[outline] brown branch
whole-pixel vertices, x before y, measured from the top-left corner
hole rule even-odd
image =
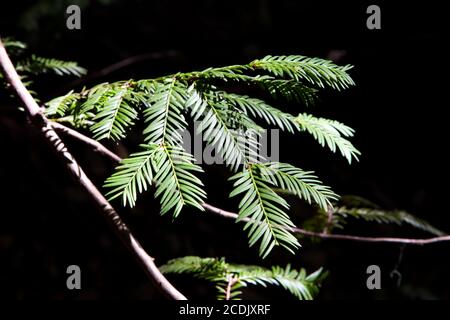
[[[36,102],[22,83],[0,39],[0,67],[6,79],[22,102],[28,115],[32,122],[48,142],[65,165],[67,170],[75,177],[88,194],[101,210],[102,213],[121,240],[137,260],[149,277],[166,296],[173,299],[182,300],[186,299],[163,275],[156,266],[152,257],[147,254],[139,243],[134,237],[126,225],[115,210],[86,175],[59,137],[46,117],[42,114],[41,110]]]
[[[231,291],[234,284],[238,281],[238,277],[232,274],[228,275],[228,281],[225,293],[225,300],[230,300],[231,296]]]
[[[176,51],[172,50],[166,50],[168,51],[153,52],[147,53],[131,56],[107,66],[99,70],[94,71],[89,73],[85,76],[77,79],[73,81],[63,88],[58,90],[58,92],[64,92],[69,90],[74,87],[79,86],[87,82],[91,81],[95,79],[104,77],[116,71],[137,63],[149,60],[156,60],[164,58],[170,58],[170,59],[182,57],[181,54]]]
[[[173,50],[166,50],[168,51],[153,52],[136,55],[128,57],[120,61],[114,63],[100,70],[94,72],[89,75],[89,80],[96,78],[105,76],[111,73],[128,66],[148,60],[156,60],[164,58],[173,58],[181,56],[179,53]]]
[[[343,240],[365,242],[392,243],[398,243],[420,245],[429,244],[439,242],[450,241],[450,236],[442,236],[423,239],[398,238],[388,237],[368,237],[338,234],[330,234],[326,228],[323,232],[315,232],[296,227],[288,229],[292,231],[292,232],[311,237],[317,237],[327,239]],[[102,145],[102,144],[90,138],[64,126],[58,123],[51,122],[51,124],[54,128],[82,141],[91,146],[97,151],[108,157],[114,161],[118,162],[122,159],[113,153]],[[236,219],[238,218],[238,214],[218,208],[207,203],[203,203],[202,206],[210,212],[226,218]],[[242,221],[250,221],[249,217],[241,220]],[[112,153],[115,156],[111,156]]]
[[[450,241],[450,235],[423,239],[396,238],[388,237],[366,237],[349,235],[337,234],[323,233],[310,231],[297,227],[292,228],[287,228],[292,232],[312,237],[317,237],[326,239],[347,240],[351,241],[370,242],[398,243],[421,245],[429,244],[433,243],[446,241]],[[207,210],[217,215],[228,218],[235,219],[239,218],[237,213],[226,211],[208,204],[203,204],[203,207]],[[251,218],[245,218],[241,220],[246,222],[251,221]]]
[[[120,162],[121,158],[113,152],[111,151],[100,143],[95,140],[88,137],[82,134],[77,131],[63,125],[57,122],[50,121],[51,126],[57,131],[81,141],[86,144],[92,147],[93,151],[97,152],[104,155],[109,158],[116,162]]]

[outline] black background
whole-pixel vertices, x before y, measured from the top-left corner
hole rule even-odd
[[[354,143],[362,153],[359,163],[348,165],[345,160],[320,147],[309,137],[282,136],[281,159],[314,171],[339,194],[358,194],[388,209],[404,209],[431,222],[442,230],[450,231],[447,197],[447,126],[448,40],[446,12],[438,1],[415,4],[404,1],[394,4],[377,1],[347,3],[285,0],[223,1],[82,1],[82,30],[66,30],[65,8],[77,1],[3,1],[0,6],[0,36],[12,36],[27,43],[32,53],[57,58],[75,60],[92,72],[131,56],[154,52],[155,57],[85,83],[88,87],[99,82],[136,78],[149,78],[174,72],[247,62],[268,54],[300,54],[334,59],[339,63],[356,65],[351,74],[357,86],[341,93],[324,92],[321,103],[306,112],[339,120],[356,129]],[[36,131],[28,127],[22,115],[12,110],[10,102],[0,106],[0,296],[8,298],[73,299],[119,298],[132,299],[161,298],[78,186],[67,175]],[[246,236],[239,226],[204,213],[186,210],[172,223],[170,216],[160,217],[158,204],[149,191],[133,210],[121,209],[122,215],[150,253],[161,263],[175,257],[187,255],[224,256],[231,262],[267,265],[289,263],[310,270],[323,266],[331,272],[318,299],[448,299],[450,281],[448,255],[449,245],[444,243],[423,247],[406,247],[398,268],[403,277],[400,287],[389,275],[397,264],[401,247],[397,245],[326,241],[314,243],[304,239],[302,248],[295,257],[278,250],[261,263],[255,249],[248,249]],[[113,164],[75,141],[67,140],[69,147],[99,186],[112,171]],[[222,169],[207,168],[208,178],[204,177],[210,202],[231,210],[236,210],[236,203],[227,199],[230,186]],[[350,234],[419,237],[428,235],[407,228],[351,223],[345,232]],[[73,85],[72,80],[43,76],[35,88],[43,101],[65,92]],[[212,299],[214,291],[205,283],[173,276],[176,284],[189,296]],[[82,268],[82,290],[73,292],[66,290],[66,266],[76,264]],[[366,267],[371,264],[380,265],[383,275],[382,290],[370,291],[366,288]],[[382,14],[382,30],[368,30],[366,9],[369,4],[379,4]],[[248,289],[246,298],[293,299],[280,289]],[[120,152],[130,152],[140,137],[132,137],[128,150],[109,145]],[[291,112],[305,111],[302,106]]]

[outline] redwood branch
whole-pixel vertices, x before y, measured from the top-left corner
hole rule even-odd
[[[167,280],[154,263],[154,259],[149,255],[145,251],[122,220],[116,211],[86,175],[75,159],[68,150],[54,129],[54,125],[49,122],[34,99],[22,83],[0,39],[0,68],[6,79],[22,102],[27,114],[35,126],[41,133],[60,158],[72,176],[79,182],[86,192],[101,210],[102,213],[120,239],[137,260],[148,276],[166,296],[172,299],[184,300],[187,298],[181,293]],[[111,154],[108,151],[107,153],[111,158]]]
[[[341,240],[365,242],[386,243],[394,243],[418,245],[423,245],[441,242],[450,241],[450,235],[446,236],[433,237],[424,239],[398,238],[392,237],[370,237],[339,234],[332,234],[328,233],[328,229],[325,229],[324,232],[315,232],[296,227],[288,229],[292,231],[292,232],[306,236],[327,239]],[[59,123],[51,122],[51,124],[56,129],[84,142],[89,145],[95,150],[114,161],[119,162],[122,160],[121,158],[109,150],[97,141],[82,134]],[[206,203],[201,205],[208,211],[220,216],[232,219],[237,219],[238,215],[237,213],[226,211]],[[246,222],[251,220],[248,218],[240,220]]]
[[[351,241],[382,243],[394,243],[418,245],[423,245],[441,242],[450,241],[450,235],[434,237],[423,239],[402,238],[388,237],[370,237],[339,234],[330,234],[328,231],[328,225],[327,225],[322,232],[315,232],[296,227],[288,229],[292,231],[292,232],[304,235],[304,236],[315,237],[326,239],[344,240]],[[49,122],[54,129],[79,140],[90,146],[96,151],[116,162],[120,162],[122,159],[97,141],[76,131],[56,122]],[[207,203],[201,204],[207,211],[223,217],[234,219],[238,219],[238,214],[221,209]],[[332,216],[332,212],[328,211],[328,224],[331,222]],[[241,220],[242,221],[250,221],[249,217]]]

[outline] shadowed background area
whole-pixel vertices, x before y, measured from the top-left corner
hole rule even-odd
[[[429,2],[427,7],[402,2],[395,5],[376,1],[382,11],[382,30],[366,29],[366,9],[373,1],[350,4],[287,0],[215,1],[121,1],[117,0],[79,1],[36,0],[32,1],[3,1],[0,7],[0,35],[13,37],[28,44],[30,52],[49,57],[77,61],[91,72],[83,79],[61,78],[45,75],[36,80],[34,88],[43,102],[68,91],[107,81],[156,77],[174,72],[247,62],[266,55],[299,54],[331,59],[340,64],[352,63],[356,67],[350,72],[357,86],[343,92],[323,92],[322,99],[309,113],[338,120],[356,129],[354,143],[362,153],[359,163],[348,165],[344,159],[319,146],[307,135],[281,136],[281,160],[315,172],[339,194],[355,194],[365,197],[387,209],[404,209],[430,222],[442,230],[450,232],[447,197],[447,120],[444,115],[446,79],[441,76],[449,73],[444,45],[448,40],[445,11],[437,3]],[[81,189],[66,173],[48,147],[10,102],[2,95],[0,105],[0,298],[75,299],[137,299],[161,298]],[[133,210],[121,208],[118,202],[113,203],[149,252],[161,263],[175,257],[188,255],[209,256],[225,256],[229,262],[267,265],[288,263],[311,271],[323,265],[330,272],[318,299],[449,299],[449,242],[422,247],[331,241],[317,242],[301,239],[303,246],[295,257],[278,249],[262,262],[258,257],[257,250],[248,248],[246,235],[238,224],[208,214],[186,210],[173,223],[170,216],[159,216],[159,205],[150,191],[144,195]],[[70,149],[99,187],[112,171],[114,164],[74,140],[65,139]],[[227,200],[231,185],[223,168],[211,167],[203,177],[211,203],[236,212],[237,202]],[[345,233],[356,235],[422,237],[429,235],[408,228],[353,222],[346,227]],[[214,290],[205,283],[185,277],[170,277],[188,296],[212,299]],[[72,264],[80,265],[82,272],[82,291],[66,290],[66,267]],[[382,290],[370,291],[366,288],[366,267],[372,264],[380,265],[382,273]],[[82,30],[66,29],[66,7],[77,2],[82,10]],[[245,298],[293,299],[280,289],[247,289]],[[107,144],[122,155],[131,152],[140,141],[140,136],[132,136],[128,147]],[[402,276],[400,285],[389,275],[396,267]],[[286,110],[296,113],[305,111],[304,106],[289,106]],[[292,215],[298,223],[302,208],[295,206]]]

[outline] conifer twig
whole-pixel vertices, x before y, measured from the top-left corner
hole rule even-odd
[[[322,238],[327,239],[343,240],[364,242],[393,243],[400,243],[418,245],[422,245],[446,241],[450,241],[450,235],[444,236],[434,237],[423,239],[384,237],[369,237],[340,234],[333,234],[326,232],[315,232],[306,230],[301,228],[296,227],[291,229],[292,232],[304,235],[305,236]],[[96,151],[116,162],[120,162],[121,158],[102,145],[101,143],[82,134],[59,123],[51,122],[51,125],[58,131],[60,131],[81,141],[92,147]],[[237,219],[238,215],[237,213],[227,211],[204,202],[203,207],[208,211],[220,216],[233,219]],[[249,218],[241,220],[244,221],[249,221]]]

